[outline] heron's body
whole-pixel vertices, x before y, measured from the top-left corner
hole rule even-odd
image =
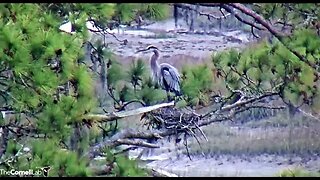
[[[151,59],[150,63],[152,71],[152,77],[154,82],[159,84],[164,90],[168,91],[173,92],[177,95],[180,95],[180,77],[179,73],[177,69],[171,65],[167,63],[163,63],[159,64],[157,61],[158,57],[159,59],[159,54],[157,50],[154,50],[154,53]]]
[[[163,63],[159,64],[157,61],[159,58],[159,53],[158,48],[157,48],[153,46],[149,46],[146,50],[140,50],[143,51],[152,50],[154,54],[152,56],[150,60],[151,71],[152,73],[151,75],[154,82],[161,86],[162,88],[168,92],[174,92],[176,96],[180,96],[181,95],[180,82],[180,75],[177,69],[173,66],[167,63]],[[169,93],[168,95],[168,100],[169,98]]]

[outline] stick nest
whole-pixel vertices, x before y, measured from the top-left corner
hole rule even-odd
[[[190,159],[189,152],[187,146],[187,137],[191,136],[195,138],[199,145],[202,150],[201,145],[198,136],[201,135],[200,137],[204,137],[204,139],[208,141],[207,137],[204,133],[200,128],[198,124],[201,119],[201,116],[193,112],[188,110],[184,110],[170,107],[166,107],[150,112],[142,117],[146,119],[145,125],[147,125],[149,129],[151,127],[154,129],[169,129],[173,131],[176,138],[176,143],[178,143],[182,140],[178,137],[181,135],[184,135],[184,144],[186,147],[187,152]]]

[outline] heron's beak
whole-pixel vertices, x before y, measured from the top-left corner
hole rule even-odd
[[[143,50],[139,50],[134,53],[136,54],[142,52],[144,52],[148,50],[146,49],[141,49]]]

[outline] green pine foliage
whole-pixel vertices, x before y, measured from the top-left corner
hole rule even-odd
[[[317,3],[297,3],[299,4],[293,3],[259,3],[259,5],[256,5],[252,6],[254,10],[263,16],[264,18],[274,20],[279,20],[279,18],[293,24],[298,26],[303,27],[307,24],[308,24],[313,20],[320,19],[319,10]]]
[[[23,127],[22,132],[9,132],[5,154],[2,155],[0,167],[6,169],[13,168],[21,170],[35,169],[51,165],[49,176],[89,176],[94,175],[89,168],[89,159],[82,158],[80,154],[72,151],[69,142],[76,128],[82,120],[82,116],[90,112],[97,107],[97,100],[94,93],[94,76],[85,65],[77,63],[83,58],[84,54],[82,44],[88,40],[88,32],[84,23],[89,19],[94,19],[101,27],[106,27],[109,21],[120,14],[127,22],[135,17],[127,13],[137,13],[137,11],[128,12],[126,8],[111,3],[95,4],[70,3],[24,4],[19,4],[0,4],[0,11],[0,97],[1,107],[17,112],[17,115],[12,116],[10,122],[4,120],[1,113],[1,124],[6,125],[10,124],[19,127]],[[125,71],[122,75],[121,66],[110,56],[110,52],[101,49],[101,45],[98,51],[102,54],[103,60],[111,59],[112,64],[107,75],[107,81],[110,88],[119,91],[124,87],[129,87],[124,92],[129,90],[130,86],[124,86],[120,83],[125,77]],[[133,167],[134,162],[119,158],[123,165],[130,161],[130,166],[120,167],[120,175],[133,175],[142,171]],[[139,12],[148,12],[150,17],[161,17],[162,13],[156,13],[158,6],[143,7],[132,4]],[[68,20],[75,25],[76,33],[72,35],[58,30],[61,23]],[[86,137],[80,134],[74,141],[79,144],[75,146],[86,150],[89,146],[89,141],[85,141]],[[134,71],[133,78],[137,85],[142,86],[136,79],[142,75]],[[91,140],[100,133],[89,132]],[[26,146],[30,148],[30,152],[22,152],[21,148]],[[3,160],[14,157],[14,161],[8,164]],[[128,95],[123,98],[129,100],[137,97]],[[19,133],[25,134],[31,136],[24,136]],[[65,91],[60,93],[61,88]],[[14,131],[20,130],[15,127]],[[138,68],[143,64],[139,63]]]
[[[137,167],[137,165],[136,161],[128,159],[128,158],[123,155],[120,155],[115,157],[116,159],[116,161],[114,169],[112,170],[113,174],[112,176],[121,177],[125,176],[126,177],[144,177],[148,175],[144,170]]]
[[[167,96],[165,91],[161,89],[152,81],[151,76],[146,64],[141,59],[133,60],[126,73],[120,65],[119,62],[113,62],[111,67],[108,71],[108,79],[109,85],[113,85],[116,82],[118,85],[114,93],[118,100],[122,102],[128,102],[134,100],[141,100],[144,104],[148,105],[152,105],[161,102],[165,100]]]
[[[141,14],[144,14],[146,18],[151,19],[159,20],[163,20],[167,18],[168,18],[170,10],[168,4],[162,3],[149,3],[147,4],[141,4]]]
[[[127,74],[129,79],[130,79],[130,82],[134,88],[135,90],[137,87],[143,85],[141,84],[142,78],[145,72],[145,65],[142,59],[138,59],[137,61],[133,61],[129,70]]]
[[[278,41],[274,40],[272,44],[271,44],[266,41],[250,46],[241,52],[237,52],[234,50],[230,50],[216,54],[212,59],[215,67],[221,69],[228,75],[226,79],[227,83],[232,87],[236,89],[251,89],[263,92],[276,88],[276,84],[280,85],[277,90],[282,94],[285,101],[293,103],[295,105],[299,105],[304,102],[303,99],[313,99],[318,94],[317,87],[319,83],[315,75],[315,69],[303,62]],[[294,31],[293,36],[284,41],[295,51],[306,57],[307,60],[312,64],[317,64],[319,59],[320,51],[319,53],[320,40],[317,34],[309,29],[301,29]],[[248,81],[244,78],[247,77],[253,82],[248,86]]]
[[[198,105],[207,105],[209,102],[209,96],[212,89],[212,73],[209,67],[205,65],[201,65],[197,67],[185,67],[182,72],[183,82],[182,80],[181,88],[185,98],[189,105],[197,106]]]
[[[117,3],[115,9],[115,14],[114,19],[116,19],[120,22],[124,23],[128,23],[135,19],[136,15],[139,15],[145,18],[149,19],[162,20],[168,18],[170,9],[168,5],[169,4],[159,3]]]
[[[111,60],[111,64],[112,64],[110,68],[108,69],[107,74],[107,78],[108,86],[111,88],[116,88],[119,84],[124,78],[125,74],[121,65],[117,60]]]
[[[95,143],[102,137],[109,136],[113,128],[111,124],[102,124],[107,130],[102,132],[96,125],[92,126],[87,137],[81,133],[77,139],[72,139],[77,126],[82,126],[82,117],[97,108],[97,101],[94,86],[95,75],[85,65],[77,63],[84,58],[83,43],[87,41],[89,36],[85,23],[89,19],[94,20],[102,27],[107,27],[108,23],[115,20],[121,23],[131,23],[138,15],[144,18],[160,20],[167,18],[170,10],[168,4],[152,3],[148,4],[120,3],[105,3],[99,4],[81,3],[12,4],[5,3],[0,5],[0,107],[18,113],[5,120],[0,114],[0,122],[2,130],[8,126],[16,126],[8,135],[6,143],[1,142],[6,148],[0,159],[0,168],[8,170],[13,168],[21,170],[36,169],[46,166],[51,166],[49,176],[89,176],[96,175],[89,168],[90,160],[83,157],[79,149],[73,150],[69,142],[73,140],[81,150],[87,150],[91,143]],[[233,49],[212,55],[212,61],[215,68],[223,72],[225,82],[234,89],[240,89],[256,93],[271,91],[278,91],[284,100],[295,105],[308,104],[314,111],[319,111],[320,103],[319,78],[315,75],[319,70],[309,66],[319,66],[320,50],[320,39],[314,28],[310,26],[314,19],[319,19],[319,9],[313,4],[264,4],[252,7],[263,16],[271,20],[280,19],[285,19],[289,22],[296,25],[292,36],[282,39],[283,43],[274,39],[272,43],[265,41],[248,47],[241,51]],[[106,71],[107,88],[114,94],[114,98],[122,103],[134,100],[142,100],[146,105],[150,105],[166,101],[166,93],[151,80],[147,66],[142,60],[135,60],[129,70],[125,71],[109,50],[103,50],[101,41],[96,45],[103,62],[111,64]],[[184,100],[180,102],[179,106],[191,105],[192,106],[205,105],[209,103],[211,93],[215,87],[213,74],[209,66],[204,65],[197,67],[185,67],[182,72],[182,82],[181,86]],[[112,155],[107,155],[107,161],[114,161],[114,166],[110,176],[145,176],[145,172],[136,166],[136,162],[131,160],[124,156],[116,156]],[[59,30],[60,23],[69,20],[75,25],[76,33],[72,35]],[[286,48],[288,47],[306,58],[307,63],[303,62]],[[22,148],[26,146],[30,148],[29,152],[22,152]],[[9,162],[3,161],[10,158],[14,160]]]

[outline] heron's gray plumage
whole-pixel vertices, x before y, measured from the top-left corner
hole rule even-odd
[[[180,77],[179,73],[177,69],[171,65],[166,63],[162,63],[161,65],[160,63],[160,70],[162,77],[161,79],[160,77],[160,85],[163,87],[168,86],[170,91],[172,91],[178,94],[179,92],[180,94]],[[167,84],[164,84],[165,83]]]

